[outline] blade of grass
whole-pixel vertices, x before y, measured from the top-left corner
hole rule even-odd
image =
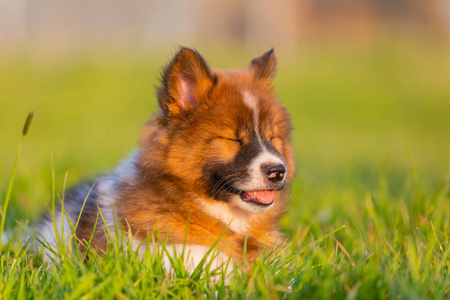
[[[96,184],[98,180],[98,178],[97,178],[91,187],[84,200],[78,217],[77,220],[75,227],[75,231],[77,228],[82,214],[87,200],[92,190]]]
[[[109,235],[109,242],[113,244],[116,252],[114,253],[118,253],[118,248],[116,247],[116,243],[114,243],[112,234],[111,233],[108,225],[103,215],[99,206],[97,204],[97,207],[103,222],[105,227],[104,228],[107,232],[107,237],[106,235],[107,239]],[[80,215],[81,217],[81,214]]]
[[[28,132],[32,120],[34,115],[34,111],[30,111],[25,122],[22,132],[22,138],[20,142],[19,143],[18,149],[13,167],[13,169],[8,188],[2,212],[2,218],[0,228],[0,237],[3,236],[4,229],[8,205],[10,201],[12,189],[14,181],[18,163],[21,151],[22,145],[22,141],[23,137],[25,137]],[[0,240],[0,250],[3,246],[3,244]]]
[[[65,196],[66,185],[67,183],[68,171],[66,171],[63,183],[63,188],[61,202],[61,212],[65,212],[64,204]],[[60,214],[61,220],[61,239],[64,240],[65,240],[64,223],[64,213],[62,213]]]
[[[43,246],[53,254],[55,255],[57,254],[56,252],[44,238],[44,242],[40,240],[37,236],[24,225],[22,224],[18,221],[16,221],[19,226],[20,226],[26,231],[36,240]]]
[[[204,264],[210,254],[215,248],[224,234],[226,233],[228,229],[230,224],[228,224],[221,234],[219,236],[214,243],[205,254],[204,256],[195,269],[191,276],[192,278],[196,280],[200,279],[200,275]]]
[[[56,219],[55,204],[55,192],[56,194],[55,187],[55,180],[56,182],[55,175],[55,171],[54,164],[53,153],[51,153],[51,161],[52,171],[51,169],[52,177],[52,190],[51,197],[52,219],[54,228],[55,238],[57,244],[60,244],[60,236],[58,231]]]
[[[90,238],[87,245],[86,244],[82,257],[83,262],[86,258],[89,250],[91,246],[91,242],[92,242],[97,225],[99,218],[99,214],[97,214],[95,223],[94,224]]]
[[[12,188],[14,181],[15,176],[18,162],[21,151],[22,146],[22,142],[20,142],[19,145],[15,160],[14,167],[13,165],[13,170],[9,184],[2,212],[2,218],[0,228],[0,236],[3,236],[4,229],[8,205],[11,197]]]
[[[314,242],[314,244],[318,243],[332,235],[337,232],[341,230],[347,226],[345,224],[340,227],[329,233],[317,239],[313,240],[314,241],[302,247],[300,250],[301,251],[307,248],[310,244]]]
[[[243,251],[242,264],[244,268],[246,263],[247,246],[248,236],[249,232],[247,231],[244,242]]]

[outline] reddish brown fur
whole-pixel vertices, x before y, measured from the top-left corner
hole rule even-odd
[[[147,122],[139,144],[141,148],[136,165],[137,174],[135,182],[122,184],[115,208],[118,218],[126,229],[129,225],[134,236],[141,240],[146,239],[155,229],[162,233],[168,232],[168,242],[172,244],[181,244],[200,245],[210,247],[226,229],[227,224],[205,213],[198,199],[200,198],[211,205],[218,202],[207,192],[208,188],[202,177],[202,165],[205,159],[226,163],[234,158],[240,147],[237,143],[227,139],[216,139],[217,136],[241,140],[245,143],[249,138],[248,132],[244,130],[237,132],[236,119],[248,119],[251,114],[250,108],[243,104],[241,91],[248,91],[260,100],[260,124],[259,131],[263,137],[272,143],[285,159],[288,171],[288,181],[292,179],[295,167],[289,136],[290,128],[289,117],[284,108],[280,105],[271,85],[275,69],[276,61],[272,51],[253,61],[249,69],[228,71],[210,70],[199,54],[189,49],[182,49],[165,72],[158,96],[162,112]],[[267,238],[269,248],[277,241],[281,241],[282,237],[278,230],[279,219],[285,208],[288,193],[286,188],[275,193],[275,206],[266,212],[249,215],[249,222],[252,226],[248,232],[247,249],[247,256],[251,261],[257,257]],[[224,248],[224,253],[235,257],[238,261],[242,259],[246,232],[235,232],[228,228],[218,244]],[[95,220],[91,215],[91,222],[84,222],[77,232],[80,237],[88,240]],[[104,249],[106,241],[102,236],[103,232],[99,231],[92,243]],[[187,83],[190,96],[180,94],[181,85]],[[87,207],[89,214],[94,215],[95,207]],[[185,102],[180,105],[179,97],[185,97]],[[185,230],[189,219],[188,235]]]

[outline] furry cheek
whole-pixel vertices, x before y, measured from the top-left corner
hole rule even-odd
[[[169,152],[166,158],[166,165],[172,174],[177,174],[177,176],[189,182],[194,181],[202,177],[201,167],[199,169],[199,163],[204,155],[203,151],[195,148],[179,147],[173,147]]]

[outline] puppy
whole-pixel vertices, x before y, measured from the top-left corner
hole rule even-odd
[[[181,48],[164,70],[157,94],[160,111],[145,124],[139,144],[139,148],[111,174],[100,177],[95,185],[91,183],[78,187],[66,196],[64,207],[69,220],[75,225],[81,210],[81,217],[75,232],[78,239],[86,244],[92,236],[91,246],[99,250],[106,250],[108,241],[105,232],[106,225],[112,231],[117,225],[132,233],[133,244],[136,249],[141,245],[148,245],[154,249],[155,243],[148,238],[157,234],[161,240],[167,240],[170,254],[183,248],[190,253],[185,265],[192,271],[214,243],[221,252],[215,259],[217,266],[230,257],[239,263],[246,252],[246,259],[252,263],[263,247],[270,248],[281,242],[282,237],[278,230],[279,219],[285,209],[288,195],[287,187],[294,174],[293,152],[290,141],[290,119],[286,110],[279,102],[271,85],[275,74],[276,60],[273,49],[253,60],[248,68],[241,70],[219,70],[210,68],[199,53],[189,48]],[[54,226],[49,218],[38,228],[43,237],[52,244],[55,240]],[[69,221],[64,220],[65,233],[70,233]],[[99,218],[99,209],[105,219]],[[170,262],[166,261],[166,267],[170,268]]]

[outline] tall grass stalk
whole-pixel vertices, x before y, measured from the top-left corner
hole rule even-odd
[[[27,135],[32,120],[34,115],[34,111],[30,111],[26,119],[22,132],[21,140],[20,140],[17,153],[15,158],[15,162],[14,162],[12,174],[10,179],[8,188],[3,206],[1,223],[0,228],[0,236],[3,237],[4,228],[5,224],[6,216],[7,211],[11,196],[12,189],[14,182],[15,176],[20,155],[22,147],[23,138]],[[0,247],[3,247],[3,242],[0,242]]]

